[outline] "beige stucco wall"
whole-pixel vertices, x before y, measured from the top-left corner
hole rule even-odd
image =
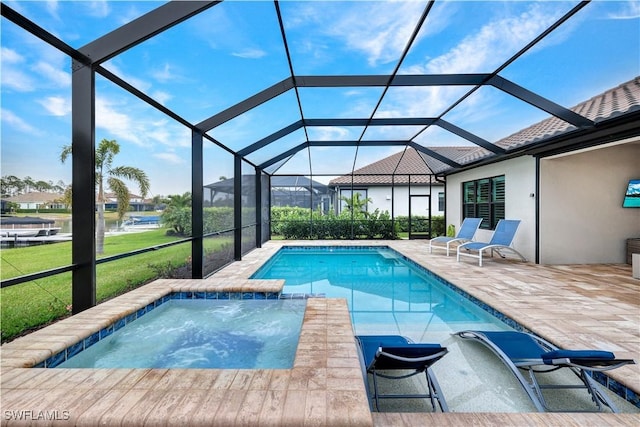
[[[505,213],[506,219],[518,219],[522,220],[512,245],[529,260],[535,261],[535,159],[530,156],[523,156],[517,158],[459,173],[447,177],[447,223],[456,225],[456,231],[460,228],[462,213],[462,182],[501,175],[505,174],[505,184],[506,198]],[[486,230],[479,230],[475,240],[487,242],[491,239],[492,231]]]
[[[609,263],[624,263],[626,259],[626,238],[640,237],[640,209],[621,208],[628,179],[640,177],[640,142],[612,146],[560,157],[540,160],[540,262],[544,264]]]

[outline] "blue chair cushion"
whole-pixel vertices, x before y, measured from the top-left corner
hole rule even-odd
[[[377,351],[380,347],[385,352],[402,357],[411,358],[423,357],[435,354],[443,350],[442,346],[438,344],[411,343],[405,337],[393,335],[363,336],[361,335],[356,337],[360,343],[362,350],[365,363],[368,369],[375,360],[375,369],[414,369],[431,364],[428,362],[419,362],[415,363],[399,361],[385,357],[380,357],[376,360]]]
[[[587,362],[591,362],[601,360],[607,361],[614,360],[615,356],[612,352],[595,350],[554,350],[542,354],[541,356],[545,364],[553,364],[552,360],[565,358],[569,359],[578,364],[582,361]]]
[[[365,365],[369,366],[374,359],[378,348],[386,346],[402,346],[408,344],[409,342],[405,337],[394,335],[373,335],[369,336],[365,335],[360,335],[356,337],[360,343],[365,361]]]

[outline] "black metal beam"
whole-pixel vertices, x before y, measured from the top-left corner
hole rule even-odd
[[[293,88],[293,79],[289,77],[256,94],[225,110],[197,124],[196,127],[204,132],[208,131],[265,102]]]
[[[395,117],[391,118],[376,118],[372,119],[360,118],[311,119],[305,119],[304,122],[305,126],[364,126],[368,124],[371,126],[418,126],[432,124],[437,120],[435,118],[419,117]]]
[[[238,155],[234,155],[234,193],[233,197],[234,217],[234,258],[236,261],[240,261],[242,256],[242,158]]]
[[[72,262],[75,267],[72,274],[72,311],[74,315],[96,305],[96,252],[95,235],[96,231],[95,142],[95,75],[92,68],[74,61],[74,71],[72,75],[72,180],[73,187],[72,198]]]
[[[268,160],[257,166],[261,169],[265,169],[270,166],[284,159],[293,155],[299,151],[305,148],[308,146],[306,142],[304,142]]]
[[[393,86],[429,86],[452,85],[469,85],[480,84],[489,78],[490,74],[453,74],[449,75],[398,75],[394,77],[387,75],[345,75],[323,76],[302,76],[290,77],[212,116],[197,124],[196,127],[204,132],[208,131],[230,120],[295,87],[384,87],[388,85]]]
[[[349,140],[333,141],[322,140],[320,141],[309,141],[308,144],[310,146],[322,147],[343,146],[404,146],[408,145],[412,141],[404,140],[360,140],[362,141],[354,140]]]
[[[368,124],[372,126],[387,126],[394,125],[398,126],[413,125],[425,125],[432,124],[437,120],[434,118],[420,118],[403,117],[399,118],[381,118],[369,120],[370,119],[356,118],[316,119],[306,119],[297,121],[250,145],[236,152],[243,157],[266,146],[291,133],[305,126],[311,127],[332,126],[364,126]]]
[[[252,144],[237,152],[241,156],[246,156],[251,153],[258,150],[283,137],[299,129],[303,126],[303,121],[299,120],[284,128]]]
[[[453,124],[442,119],[438,119],[434,124],[467,140],[488,150],[496,154],[503,154],[505,150],[493,144],[488,141],[481,138],[476,135],[469,132]]]
[[[260,169],[256,167],[255,170],[255,220],[256,224],[255,235],[256,248],[261,248],[262,244],[262,178],[262,173]]]
[[[219,1],[170,1],[142,16],[93,41],[77,50],[90,58],[94,64],[100,64],[112,58],[122,52],[166,30],[221,2]]]
[[[588,127],[592,127],[594,122],[576,113],[534,93],[508,80],[496,75],[490,79],[487,83],[498,89],[534,106],[579,128]]]
[[[481,84],[487,80],[492,75],[488,74],[400,74],[395,76],[389,75],[334,75],[312,76],[296,76],[295,84],[299,87],[384,87],[388,85],[397,87],[410,86],[447,86],[468,85],[468,86]]]
[[[20,27],[64,53],[80,64],[78,66],[91,65],[91,59],[81,53],[52,34],[20,14],[10,7],[0,2],[0,12],[2,16]]]
[[[460,164],[444,156],[443,156],[432,150],[422,146],[415,142],[411,141],[408,145],[412,147],[418,151],[423,153],[440,161],[454,168],[460,168],[461,166]]]
[[[192,270],[192,279],[202,279],[204,276],[204,264],[203,260],[204,254],[204,221],[203,216],[204,194],[203,171],[204,166],[203,155],[203,134],[197,131],[192,131],[192,145],[191,149],[192,153],[191,171],[192,177],[192,207],[191,212],[192,226],[192,236],[193,238],[191,248]]]

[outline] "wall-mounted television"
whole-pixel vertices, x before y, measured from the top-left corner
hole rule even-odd
[[[631,179],[628,184],[626,192],[623,203],[623,207],[630,208],[640,208],[640,179]]]

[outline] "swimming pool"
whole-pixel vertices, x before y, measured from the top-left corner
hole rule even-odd
[[[321,295],[331,298],[346,298],[355,334],[362,335],[396,334],[405,336],[417,342],[437,342],[449,349],[449,354],[433,366],[451,411],[459,412],[535,412],[535,409],[517,381],[493,354],[481,346],[454,338],[452,333],[462,330],[525,330],[521,325],[387,246],[319,247],[284,246],[250,277],[254,279],[285,279],[284,293],[292,296]],[[401,412],[426,410],[419,403],[390,401],[386,402],[384,410]],[[589,408],[589,399],[584,395],[557,396],[560,407],[582,406]],[[617,401],[619,408],[628,402]],[[568,379],[563,375],[561,382]]]
[[[301,300],[262,300],[172,299],[76,354],[57,366],[61,368],[168,368],[283,369],[292,368],[306,304]]]
[[[400,334],[418,341],[447,339],[451,333],[466,329],[497,330],[510,330],[514,322],[496,312],[491,313],[473,301],[452,285],[389,248],[372,246],[371,247],[284,247],[251,277],[255,279],[285,279],[283,293],[297,296],[318,294],[333,298],[346,298],[356,334]]]

